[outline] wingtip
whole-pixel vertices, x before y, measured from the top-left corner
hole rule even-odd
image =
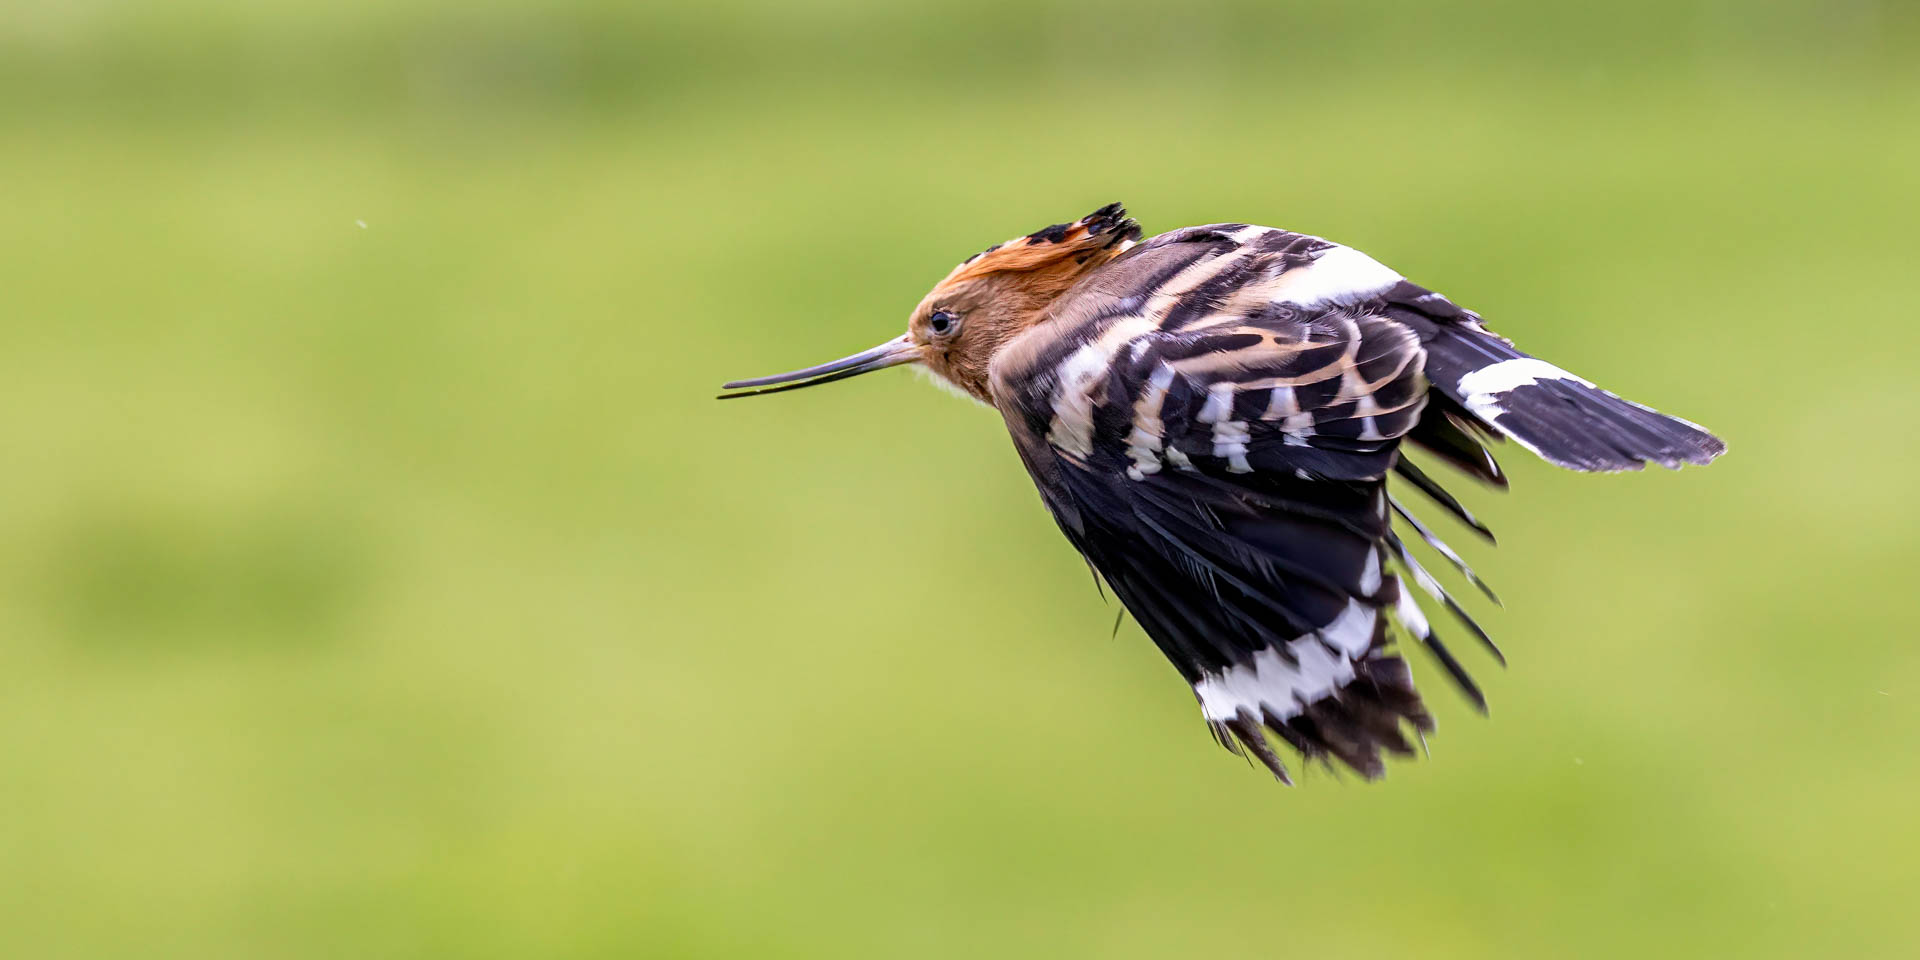
[[[1695,456],[1685,458],[1682,465],[1705,466],[1710,465],[1728,452],[1728,444],[1716,435],[1708,434],[1708,438],[1711,442],[1703,445]],[[1680,465],[1676,465],[1673,469],[1679,469]]]

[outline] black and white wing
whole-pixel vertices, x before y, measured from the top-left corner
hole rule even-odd
[[[1301,284],[1318,240],[1263,228],[1229,225],[1178,232],[1148,242],[1059,303],[1050,320],[1013,342],[994,362],[992,390],[1025,462],[1060,526],[1195,690],[1205,717],[1224,746],[1248,751],[1284,780],[1286,771],[1262,732],[1263,727],[1309,757],[1334,757],[1370,778],[1383,772],[1381,752],[1412,753],[1408,734],[1433,727],[1404,661],[1389,650],[1389,622],[1431,641],[1431,627],[1388,569],[1398,552],[1384,480],[1397,461],[1397,442],[1418,424],[1426,401],[1425,353],[1413,331],[1385,317],[1313,295]],[[1476,701],[1478,694],[1450,656],[1442,658]]]
[[[1511,346],[1473,315],[1357,251],[1310,236],[1239,223],[1178,230],[1147,240],[1061,298],[1044,322],[1012,342],[993,362],[991,390],[1026,464],[1060,526],[1193,687],[1205,717],[1224,746],[1249,752],[1286,779],[1262,728],[1312,758],[1335,758],[1370,778],[1382,772],[1381,752],[1411,753],[1406,731],[1433,727],[1405,663],[1390,647],[1389,625],[1426,646],[1465,694],[1484,709],[1480,692],[1389,567],[1397,567],[1491,647],[1491,641],[1413,557],[1391,529],[1394,513],[1483,590],[1459,557],[1387,494],[1391,472],[1481,533],[1488,531],[1448,492],[1400,454],[1402,439],[1493,485],[1506,483],[1485,444],[1504,435],[1560,466],[1586,471],[1708,462],[1725,446],[1701,428],[1622,399]]]

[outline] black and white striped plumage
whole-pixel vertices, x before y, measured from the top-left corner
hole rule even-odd
[[[1137,243],[1138,229],[1116,204],[1077,222],[1015,240],[1025,270],[1043,244],[1079,245],[1069,283],[993,344],[984,384],[971,384],[937,337],[907,335],[924,362],[999,408],[1048,508],[1066,534],[1192,687],[1220,743],[1256,758],[1283,780],[1288,775],[1266,732],[1311,758],[1335,759],[1371,778],[1383,772],[1381,753],[1411,754],[1408,728],[1424,734],[1433,723],[1392,640],[1398,633],[1427,648],[1466,695],[1484,708],[1480,693],[1421,608],[1417,593],[1450,610],[1483,642],[1487,638],[1407,549],[1393,528],[1394,515],[1479,585],[1463,563],[1395,500],[1400,482],[1420,491],[1482,534],[1486,528],[1405,456],[1406,441],[1487,483],[1506,484],[1485,443],[1504,436],[1564,468],[1597,472],[1710,462],[1725,445],[1699,427],[1623,400],[1563,370],[1519,352],[1465,310],[1354,250],[1310,236],[1242,223],[1180,229]],[[985,267],[970,259],[923,303],[921,315],[964,309],[963,286],[990,274],[995,247]]]

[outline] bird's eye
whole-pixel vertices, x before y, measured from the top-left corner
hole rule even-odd
[[[936,335],[947,336],[957,331],[960,318],[955,314],[945,311],[936,311],[929,316],[928,322],[930,330]]]

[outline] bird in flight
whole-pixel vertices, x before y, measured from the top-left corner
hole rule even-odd
[[[1485,697],[1434,628],[1412,587],[1445,609],[1498,658],[1491,640],[1407,547],[1393,518],[1483,591],[1486,586],[1396,495],[1409,487],[1490,541],[1489,530],[1406,454],[1409,448],[1497,488],[1507,483],[1487,447],[1506,439],[1565,469],[1600,472],[1709,463],[1726,445],[1701,427],[1624,399],[1515,347],[1474,314],[1356,250],[1312,236],[1239,222],[1190,227],[1147,238],[1121,205],[992,246],[962,262],[917,305],[903,335],[840,361],[726,384],[724,398],[781,392],[913,363],[1001,413],[1023,462],[1059,527],[1191,686],[1217,742],[1291,782],[1270,735],[1310,760],[1343,764],[1371,780],[1384,773],[1382,754],[1408,755],[1434,724],[1393,641],[1401,637],[1425,647],[1456,686],[1484,713]]]

